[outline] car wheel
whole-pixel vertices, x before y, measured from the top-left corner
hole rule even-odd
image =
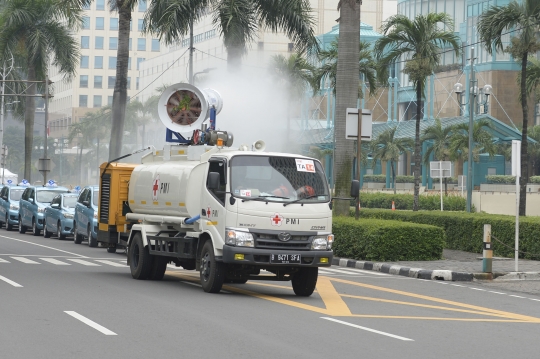
[[[26,232],[27,228],[27,227],[23,225],[22,220],[22,219],[19,215],[19,233],[24,234]]]
[[[57,231],[58,239],[63,240],[67,239],[66,238],[66,235],[62,233],[61,221],[58,221],[57,227]]]
[[[45,219],[44,222],[43,227],[44,225],[43,234],[44,238],[50,238],[52,234],[52,233],[48,231],[47,227],[47,223]]]
[[[92,236],[91,226],[89,224],[87,230],[88,243],[89,247],[97,247],[97,238],[96,238]]]
[[[37,223],[35,219],[32,219],[32,234],[35,236],[39,236],[41,233],[41,229],[40,231],[37,227]]]
[[[13,229],[13,225],[9,223],[9,218],[7,213],[6,216],[6,230],[8,231],[12,231]]]
[[[77,226],[76,222],[74,222],[74,243],[76,244],[80,244],[82,242],[83,238],[83,236],[82,235],[78,233]]]

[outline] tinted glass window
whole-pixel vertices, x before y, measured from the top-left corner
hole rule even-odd
[[[64,193],[68,191],[66,190],[42,190],[37,192],[37,196],[36,200],[41,203],[50,203],[53,198],[60,193]]]
[[[98,206],[99,195],[99,191],[98,190],[94,190],[93,193],[93,205]]]
[[[13,189],[10,191],[10,195],[9,197],[11,200],[16,201],[20,200],[24,191],[23,189]]]
[[[87,189],[84,189],[80,194],[77,201],[80,203],[81,203],[85,200],[87,193]]]

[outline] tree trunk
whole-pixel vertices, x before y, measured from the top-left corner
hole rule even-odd
[[[358,58],[359,54],[360,28],[360,7],[358,3],[342,2],[340,13],[338,57],[336,79],[336,98],[334,128],[334,161],[333,176],[335,188],[335,197],[348,197],[352,176],[352,166],[355,150],[354,141],[345,139],[346,108],[357,108],[359,78],[358,80],[359,66]],[[336,201],[334,205],[336,215],[349,215],[349,201]]]
[[[522,57],[521,66],[522,69],[521,74],[521,101],[523,117],[521,147],[521,175],[520,179],[519,210],[519,216],[526,216],[526,189],[529,177],[528,173],[528,108],[526,90],[526,68],[528,60],[528,52]]]
[[[227,48],[227,63],[228,71],[231,72],[237,72],[239,71],[241,67],[242,57],[244,53],[244,49],[240,46],[238,45],[234,45]]]
[[[81,185],[82,177],[82,162],[83,146],[81,142],[79,142],[80,147],[79,160],[78,180],[79,185]]]
[[[393,184],[394,194],[396,194],[396,181],[394,165],[394,161],[392,161],[390,162],[391,166],[393,180]]]
[[[117,58],[116,79],[113,95],[112,116],[112,125],[109,149],[109,161],[121,156],[122,145],[127,98],[127,80],[129,52],[129,39],[131,15],[130,7],[126,4],[127,0],[117,0],[119,21],[118,42]]]
[[[29,83],[26,93],[27,95],[26,100],[24,117],[25,123],[25,139],[24,170],[24,178],[28,180],[31,184],[32,159],[34,128],[35,104],[35,97],[37,84],[33,83]],[[28,81],[36,81],[36,73],[35,68],[30,59],[27,63],[28,67],[28,72],[27,77]]]
[[[415,162],[414,169],[414,190],[413,211],[418,211],[419,207],[419,193],[420,179],[421,153],[420,132],[421,110],[422,88],[421,82],[418,82],[416,90],[417,104],[416,118],[415,135],[415,151],[414,158]]]

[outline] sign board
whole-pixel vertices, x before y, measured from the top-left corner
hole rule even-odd
[[[448,178],[452,177],[452,170],[451,161],[430,161],[430,177],[433,178]]]
[[[512,140],[512,176],[515,176],[520,177],[521,175],[521,141],[517,140]]]
[[[458,188],[461,189],[465,189],[466,187],[466,176],[464,175],[459,175],[458,178]]]
[[[346,108],[346,139],[356,140],[358,136],[358,113],[359,109],[355,108]],[[365,109],[361,109],[362,113],[361,132],[361,139],[364,141],[371,141],[372,137],[372,117],[371,110]]]

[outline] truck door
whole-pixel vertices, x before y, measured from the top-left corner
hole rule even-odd
[[[206,178],[207,180],[209,172],[215,172],[220,174],[220,187],[216,190],[210,190],[208,187],[208,181],[206,180],[206,185],[205,189],[202,193],[201,203],[203,207],[201,211],[201,221],[203,230],[207,230],[211,235],[213,239],[216,255],[221,255],[224,242],[225,228],[225,207],[227,176],[227,159],[217,158],[210,159]]]

